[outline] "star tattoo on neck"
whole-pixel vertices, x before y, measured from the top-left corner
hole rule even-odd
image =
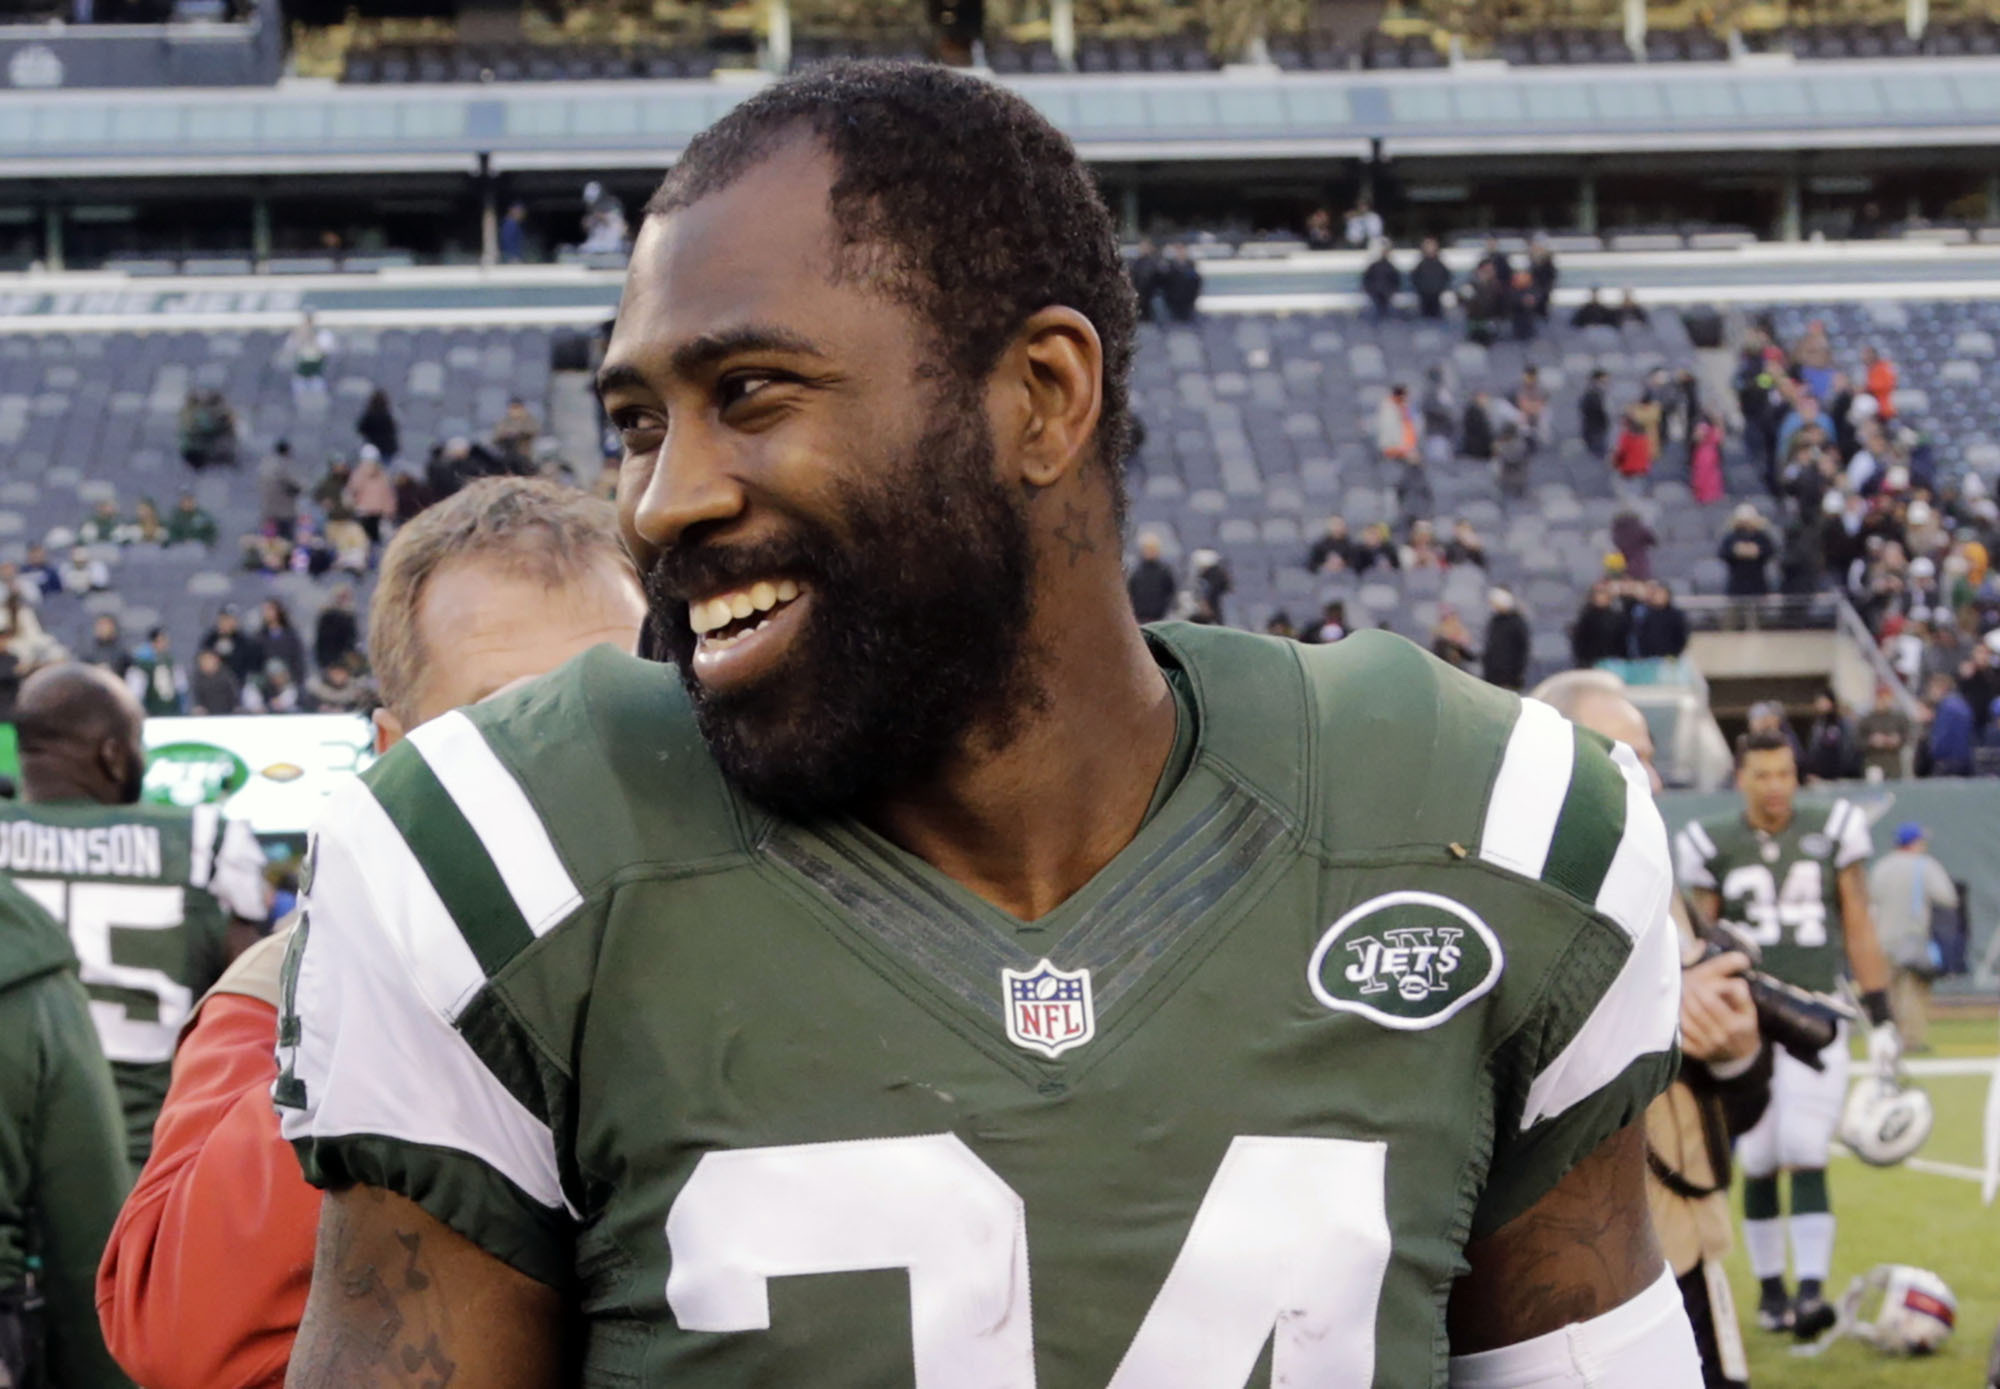
[[[1096,552],[1097,546],[1089,531],[1090,516],[1087,510],[1065,500],[1063,522],[1054,532],[1055,537],[1067,547],[1069,563],[1073,568],[1084,554]]]

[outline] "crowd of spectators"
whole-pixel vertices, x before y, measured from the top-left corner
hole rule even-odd
[[[1746,502],[1736,507],[1718,548],[1729,595],[1744,600],[1841,592],[1860,614],[1901,684],[1919,700],[1913,726],[1892,737],[1891,723],[1902,715],[1891,690],[1860,720],[1824,696],[1819,742],[1802,753],[1820,775],[1877,768],[1905,758],[1920,775],[2000,775],[2000,581],[1989,561],[2000,538],[2000,511],[1980,474],[1941,475],[1931,439],[1899,417],[1897,367],[1872,344],[1835,344],[1817,319],[1787,344],[1766,321],[1751,331],[1732,382],[1743,419],[1743,448],[1771,494],[1768,508]]]
[[[182,655],[165,625],[127,632],[115,611],[99,611],[80,657],[123,678],[150,715],[349,711],[371,707],[373,699],[355,585],[366,578],[398,525],[478,477],[561,470],[533,409],[514,399],[484,439],[447,438],[418,458],[406,457],[393,402],[385,390],[375,389],[354,423],[356,445],[311,470],[279,439],[254,466],[257,528],[233,541],[241,568],[257,574],[325,577],[330,589],[307,634],[298,631],[282,598],[265,597],[251,619],[225,603],[191,657]],[[219,553],[232,543],[192,489],[182,489],[164,513],[152,497],[101,496],[73,527],[58,527],[27,549],[23,565],[0,565],[0,718],[9,713],[20,680],[37,665],[69,655],[45,632],[37,614],[42,607],[117,592],[120,553],[153,548]],[[191,392],[181,418],[182,455],[191,470],[241,469],[236,417],[219,391]],[[287,342],[295,398],[322,393],[336,339],[306,315]]]

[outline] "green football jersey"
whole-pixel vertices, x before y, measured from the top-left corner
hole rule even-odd
[[[79,961],[92,1015],[116,1082],[135,1169],[150,1151],[152,1130],[170,1080],[172,1054],[182,1025],[194,1006],[225,966],[225,933],[231,914],[259,921],[265,916],[264,855],[247,824],[226,820],[215,806],[181,808],[143,803],[119,806],[76,801],[57,803],[0,802],[0,871],[13,875],[19,887],[65,925]]]
[[[1241,1389],[1246,1383],[1414,1389],[1446,1382],[1445,1307],[1467,1243],[1523,1212],[1608,1135],[1634,1120],[1673,1074],[1679,979],[1667,839],[1637,759],[1538,705],[1461,675],[1399,638],[1368,633],[1324,649],[1178,624],[1149,631],[1191,734],[1185,768],[1130,844],[1065,904],[1034,923],[1011,918],[854,820],[783,821],[734,795],[702,743],[674,672],[600,648],[519,692],[430,722],[332,799],[316,837],[304,912],[288,962],[276,1098],[310,1180],[399,1191],[521,1272],[564,1290],[586,1322],[578,1384],[841,1389]]]
[[[1778,978],[1803,988],[1830,992],[1847,965],[1838,878],[1841,871],[1873,856],[1868,816],[1852,802],[1838,798],[1829,804],[1798,803],[1786,828],[1772,835],[1752,827],[1743,813],[1719,815],[1685,825],[1675,844],[1682,883],[1714,891],[1721,897],[1720,921],[1743,932],[1762,949],[1762,969]]]

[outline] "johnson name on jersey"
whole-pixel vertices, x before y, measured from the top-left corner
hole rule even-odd
[[[1761,967],[1776,977],[1803,988],[1829,992],[1835,987],[1846,962],[1838,878],[1842,870],[1872,858],[1873,846],[1867,814],[1851,801],[1839,798],[1827,804],[1798,803],[1789,823],[1776,834],[1756,829],[1741,812],[1717,815],[1687,824],[1675,840],[1681,882],[1718,893],[1721,921],[1749,937],[1762,951]]]
[[[0,804],[0,868],[68,930],[104,1053],[111,1061],[135,1165],[150,1151],[153,1124],[166,1094],[176,1039],[193,1006],[225,967],[225,932],[231,915],[258,920],[265,914],[264,855],[247,824],[227,820],[210,804],[189,809],[143,803],[118,806],[81,802]]]
[[[1031,1389],[1234,1389],[1253,1381],[1349,1389],[1443,1383],[1446,1302],[1467,1242],[1516,1217],[1645,1105],[1673,1074],[1679,979],[1666,837],[1638,761],[1550,711],[1456,673],[1399,638],[1367,633],[1318,650],[1217,629],[1170,626],[1150,632],[1187,733],[1164,794],[1132,843],[1068,902],[1034,923],[1011,918],[855,821],[783,822],[735,796],[706,752],[673,672],[600,649],[516,693],[424,725],[328,806],[286,975],[277,1097],[308,1177],[327,1187],[362,1182],[400,1191],[516,1269],[567,1291],[588,1322],[581,1383]]]

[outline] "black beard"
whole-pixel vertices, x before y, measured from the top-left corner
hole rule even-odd
[[[792,515],[786,536],[743,548],[709,544],[664,552],[645,578],[652,626],[664,654],[678,666],[701,732],[725,775],[748,797],[789,818],[806,819],[860,807],[931,777],[977,737],[985,746],[1003,747],[1040,696],[1027,638],[1033,553],[1023,499],[995,476],[993,443],[976,396],[947,390],[925,435],[905,453],[869,464],[844,498],[838,531],[821,520]],[[774,576],[793,577],[812,592],[806,623],[782,668],[752,688],[723,697],[707,690],[691,670],[696,640],[688,621],[687,598]]]

